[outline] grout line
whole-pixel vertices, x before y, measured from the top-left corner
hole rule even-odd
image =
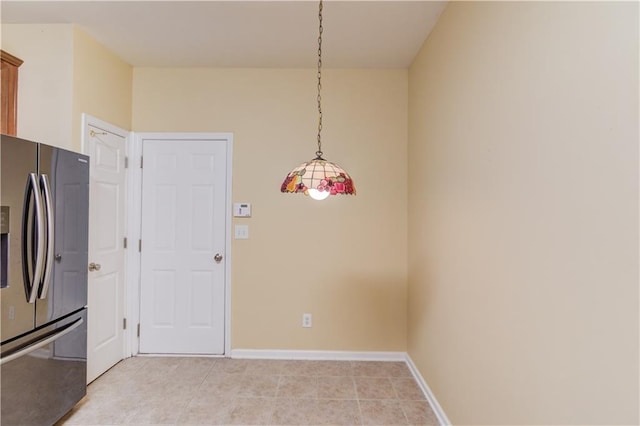
[[[351,376],[351,380],[354,392],[356,402],[358,409],[360,424],[360,425],[364,425],[364,420],[362,411],[360,403],[360,397],[359,397],[357,385],[355,380],[355,376]],[[353,369],[353,362],[350,362],[352,366]]]

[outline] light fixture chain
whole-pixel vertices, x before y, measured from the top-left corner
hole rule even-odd
[[[320,0],[319,5],[319,25],[318,48],[318,62],[317,77],[318,81],[317,88],[318,93],[317,98],[319,118],[318,127],[317,144],[318,142],[318,150],[316,153],[317,157],[322,157],[321,139],[322,123],[321,91],[322,86],[321,83],[322,55],[322,49],[323,19],[322,14],[323,8],[323,4],[322,0]]]

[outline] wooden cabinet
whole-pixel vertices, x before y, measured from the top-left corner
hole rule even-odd
[[[0,104],[1,119],[0,126],[0,133],[15,136],[17,132],[17,104],[18,82],[18,69],[23,62],[22,60],[4,51],[0,50],[1,67],[0,74],[1,83],[0,92],[1,103]]]

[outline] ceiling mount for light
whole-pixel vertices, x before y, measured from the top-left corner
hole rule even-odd
[[[319,24],[317,81],[317,101],[319,118],[318,125],[317,144],[318,148],[315,158],[302,164],[291,171],[287,176],[281,186],[281,192],[290,193],[303,193],[317,200],[323,200],[330,195],[345,194],[356,194],[355,187],[351,178],[347,172],[335,163],[330,162],[323,158],[321,142],[322,120],[321,93],[322,43],[323,26],[322,21],[323,1],[319,1]]]

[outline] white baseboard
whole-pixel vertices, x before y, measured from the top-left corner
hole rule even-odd
[[[432,408],[441,426],[447,426],[451,425],[451,423],[426,382],[422,376],[411,358],[408,354],[405,354],[405,359],[406,363],[424,394]]]
[[[406,361],[406,353],[402,352],[365,352],[343,351],[322,351],[300,350],[273,350],[251,349],[232,349],[230,356],[231,358],[246,359],[276,359],[299,360],[334,360],[367,361]]]

